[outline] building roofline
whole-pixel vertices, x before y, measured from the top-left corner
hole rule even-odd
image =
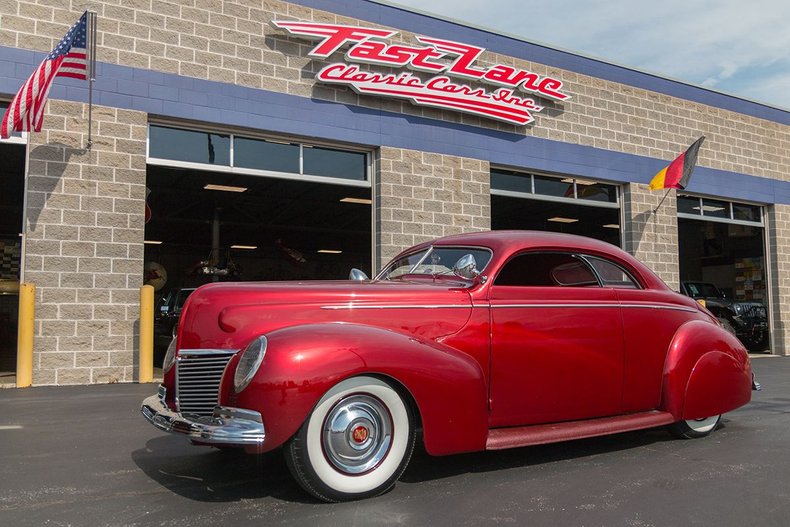
[[[483,47],[490,51],[517,58],[659,93],[783,124],[790,125],[790,110],[785,109],[652,73],[647,72],[569,51],[458,21],[447,19],[437,15],[393,5],[383,0],[288,0],[292,3],[419,34],[447,38]]]

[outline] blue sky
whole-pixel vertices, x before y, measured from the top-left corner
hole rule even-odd
[[[587,0],[555,0],[548,2],[524,0],[388,0],[383,2],[434,14],[450,19],[617,64],[675,79],[784,109],[790,110],[790,0]]]

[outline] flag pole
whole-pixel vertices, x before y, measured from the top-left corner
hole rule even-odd
[[[89,107],[88,110],[88,137],[86,146],[86,150],[90,150],[92,146],[92,90],[95,79],[96,53],[96,13],[89,10],[87,20],[87,55],[88,81],[89,85],[88,100]]]
[[[661,200],[654,210],[654,214],[656,214],[666,198],[671,190],[671,186],[670,188],[668,188],[665,194],[662,198]]]

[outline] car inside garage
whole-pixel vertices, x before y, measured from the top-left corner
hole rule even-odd
[[[681,288],[684,293],[704,301],[709,310],[752,351],[766,351],[769,345],[767,272],[765,231],[761,206],[688,195],[678,195],[679,256]]]

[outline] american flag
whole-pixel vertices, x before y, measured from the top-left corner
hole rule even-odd
[[[62,40],[46,57],[25,83],[11,102],[0,125],[0,138],[7,138],[15,131],[40,131],[43,119],[44,111],[52,81],[57,76],[69,77],[83,80],[87,79],[86,41],[87,37],[87,11],[69,30]]]

